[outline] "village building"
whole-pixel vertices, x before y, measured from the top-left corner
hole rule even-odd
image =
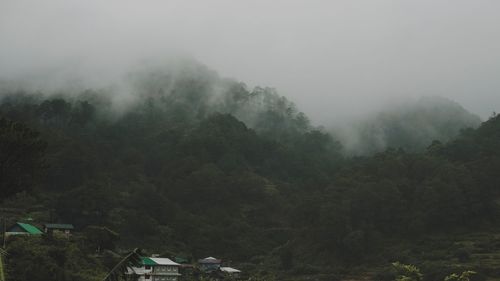
[[[51,235],[54,233],[60,233],[68,235],[70,235],[73,230],[74,230],[74,226],[71,224],[57,224],[47,223],[43,225],[44,232],[50,235]]]
[[[179,264],[167,258],[147,257],[143,257],[142,260],[143,267],[135,267],[129,268],[128,274],[137,276],[137,281],[144,281],[148,280],[155,281],[177,281],[179,276],[182,276],[179,273]]]
[[[241,274],[241,271],[237,269],[230,267],[220,267],[220,271],[227,275],[228,275],[234,278],[239,278]]]
[[[16,222],[16,223],[7,229],[5,233],[5,236],[18,235],[39,235],[43,234],[43,232],[35,226],[26,223]]]
[[[222,261],[213,257],[209,257],[202,259],[198,260],[198,263],[201,270],[205,272],[210,272],[219,270],[221,266]]]

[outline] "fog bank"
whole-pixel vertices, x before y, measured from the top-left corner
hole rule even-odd
[[[22,1],[4,0],[0,5],[0,79],[35,80],[47,87],[65,83],[70,86],[89,83],[101,86],[120,80],[130,67],[145,60],[158,62],[174,57],[187,57],[199,60],[225,77],[232,77],[245,82],[251,87],[259,85],[273,87],[293,101],[318,124],[341,123],[350,117],[376,111],[393,100],[439,95],[455,100],[484,119],[500,107],[500,52],[500,18],[498,14],[500,2],[484,0],[472,1],[453,0],[393,1],[386,0],[370,1],[176,1]]]

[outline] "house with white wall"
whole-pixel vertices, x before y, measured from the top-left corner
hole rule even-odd
[[[179,273],[179,264],[167,258],[147,257],[142,257],[142,267],[134,267],[130,268],[128,272],[129,274],[137,276],[137,281],[177,281],[179,276],[182,276]]]

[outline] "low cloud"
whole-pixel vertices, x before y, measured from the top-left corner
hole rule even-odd
[[[452,99],[485,118],[500,107],[500,52],[500,19],[497,14],[500,2],[483,0],[473,1],[394,1],[386,0],[358,2],[354,1],[148,1],[40,1],[6,0],[0,6],[0,78],[5,81],[22,81],[46,88],[118,85],[133,66],[144,61],[169,62],[172,57],[187,57],[197,59],[225,77],[231,77],[245,82],[251,87],[259,85],[273,87],[293,101],[318,124],[341,123],[347,119],[380,110],[391,100],[413,98],[425,95],[441,95]],[[126,90],[117,90],[126,97]]]

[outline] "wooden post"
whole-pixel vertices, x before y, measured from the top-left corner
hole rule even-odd
[[[3,244],[2,248],[5,249],[6,245],[6,221],[5,216],[2,217],[3,223]]]

